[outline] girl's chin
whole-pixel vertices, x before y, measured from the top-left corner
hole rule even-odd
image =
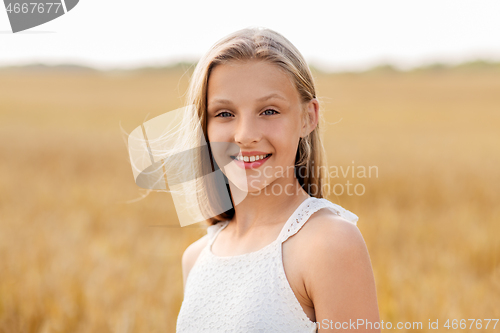
[[[251,179],[244,180],[240,179],[235,181],[234,182],[230,180],[233,186],[234,186],[241,191],[249,193],[257,193],[264,190],[268,185],[268,182],[259,180]]]

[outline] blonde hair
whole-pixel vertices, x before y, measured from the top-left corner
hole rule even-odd
[[[199,143],[205,141],[209,145],[207,134],[207,94],[208,80],[211,72],[215,66],[233,61],[252,60],[260,60],[269,62],[278,66],[288,74],[298,91],[303,104],[316,98],[316,94],[313,77],[309,68],[303,57],[293,44],[280,34],[272,30],[263,28],[247,28],[235,32],[218,41],[198,63],[191,78],[187,96],[187,105],[191,106],[187,111],[187,120],[200,123],[187,126],[193,129],[200,125],[205,138],[192,138]],[[306,136],[300,139],[295,162],[296,167],[306,168],[306,175],[302,177],[301,172],[295,172],[299,183],[309,195],[319,198],[324,198],[324,187],[328,182],[328,176],[325,172],[326,168],[326,156],[320,135],[319,122],[315,129]],[[200,177],[198,201],[209,204],[204,208],[210,210],[210,206],[215,205],[222,200],[218,195],[208,195],[207,189],[211,188],[206,179]],[[222,221],[230,220],[234,215],[234,208],[207,219],[209,225]],[[207,168],[212,168],[201,158],[201,174],[208,174]],[[304,108],[303,115],[303,121],[309,122],[308,112]],[[225,186],[230,194],[229,185]]]

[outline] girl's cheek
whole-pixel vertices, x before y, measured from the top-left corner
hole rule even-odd
[[[266,131],[268,135],[269,136],[278,139],[285,140],[289,140],[294,134],[295,136],[294,130],[292,130],[292,125],[286,122],[279,122],[281,123],[277,123],[269,124],[269,126],[266,126]]]

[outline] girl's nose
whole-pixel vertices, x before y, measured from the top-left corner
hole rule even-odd
[[[242,145],[249,145],[253,143],[257,143],[260,140],[262,133],[257,123],[257,119],[252,116],[242,116],[238,121],[234,134],[235,142]]]

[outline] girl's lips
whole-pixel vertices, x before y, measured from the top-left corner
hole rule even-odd
[[[257,168],[266,162],[272,155],[271,153],[269,156],[261,160],[256,161],[252,162],[246,162],[238,160],[233,157],[231,157],[236,165],[244,169],[250,169]]]

